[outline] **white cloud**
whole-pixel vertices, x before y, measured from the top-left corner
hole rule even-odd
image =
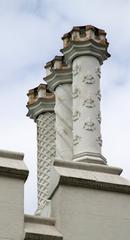
[[[129,12],[130,6],[130,1],[113,1],[93,0],[89,1],[85,0],[72,0],[68,1],[58,0],[47,0],[43,1],[31,0],[0,0],[0,28],[1,32],[0,36],[0,82],[1,86],[0,103],[0,114],[1,118],[0,131],[0,146],[1,148],[25,152],[25,160],[30,170],[30,176],[26,185],[25,210],[32,213],[36,207],[36,131],[35,124],[25,116],[27,111],[25,106],[27,99],[26,94],[28,90],[38,85],[42,80],[43,66],[57,54],[62,46],[62,42],[61,38],[63,34],[71,29],[75,25],[82,25],[91,24],[106,30],[108,40],[110,43],[109,51],[113,56],[106,61],[102,67],[102,96],[103,94],[102,109],[103,117],[102,130],[104,141],[103,151],[106,156],[110,164],[123,167],[125,175],[130,178],[129,150],[130,116],[129,106],[130,98],[130,83],[129,79],[130,73],[130,16]],[[31,193],[27,194],[30,190],[31,185]]]

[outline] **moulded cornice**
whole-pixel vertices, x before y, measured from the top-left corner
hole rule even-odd
[[[25,182],[28,176],[29,172],[23,160],[24,154],[22,153],[7,151],[0,150],[0,176],[2,176],[14,178],[23,179]]]
[[[45,234],[41,234],[35,233],[26,232],[24,240],[61,240],[64,238],[61,236],[54,236],[50,234],[50,235]]]
[[[80,153],[73,156],[73,160],[77,162],[92,163],[99,164],[97,163],[102,164],[107,164],[107,160],[106,159],[103,155],[99,153],[89,152],[82,152],[84,153]]]
[[[90,164],[78,163],[66,161],[61,161],[55,160],[54,165],[54,172],[53,179],[55,183],[52,188],[50,192],[50,197],[52,197],[56,190],[60,185],[68,185],[72,186],[79,187],[94,189],[106,191],[118,192],[130,194],[130,181],[120,176],[122,169],[113,167],[109,167],[108,165]]]
[[[38,216],[25,215],[24,217],[25,235],[24,240],[62,240],[63,238],[62,236],[56,228],[55,225],[55,219],[51,218],[40,217]]]
[[[54,110],[55,103],[55,99],[39,98],[35,103],[29,106],[27,104],[28,111],[27,116],[29,116],[32,120],[33,118],[35,122],[36,121],[36,117],[37,118],[39,114],[46,112],[53,112]]]
[[[97,172],[101,172],[110,174],[119,175],[121,174],[123,170],[121,168],[109,166],[107,165],[98,164],[90,163],[86,163],[88,164],[81,162],[65,161],[55,160],[54,162],[54,166],[64,167],[68,168],[79,169],[92,171]]]
[[[44,217],[43,217],[32,215],[25,214],[24,217],[24,222],[27,223],[27,222],[31,223],[42,224],[47,225],[54,226],[56,222],[54,218],[48,217],[50,218]]]
[[[94,180],[90,179],[82,179],[64,176],[61,176],[60,179],[59,185],[60,184],[75,186],[82,187],[94,189],[108,191],[114,192],[118,192],[123,193],[130,194],[130,185],[129,185],[114,183],[99,181]]]
[[[47,83],[48,88],[50,91],[54,91],[57,86],[63,84],[67,84],[72,83],[72,69],[70,68],[66,69],[55,69],[51,72],[53,73],[49,75],[44,78],[44,79]]]
[[[107,51],[107,50],[106,46],[101,45],[103,44],[98,43],[91,39],[91,40],[80,42],[72,41],[68,47],[61,49],[61,52],[64,54],[65,60],[67,63],[68,64],[72,63],[72,62],[76,57],[81,56],[88,55],[96,57],[99,61],[101,65],[105,59],[106,60],[110,55]]]

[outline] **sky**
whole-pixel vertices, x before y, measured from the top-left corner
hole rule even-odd
[[[29,89],[33,88],[42,83],[45,75],[44,65],[49,61],[53,59],[55,55],[59,55],[59,51],[62,47],[62,42],[61,38],[63,34],[71,30],[73,26],[90,24],[107,31],[107,39],[110,44],[108,50],[111,56],[102,66],[101,88],[102,96],[101,110],[102,114],[102,134],[103,142],[102,153],[107,159],[109,165],[120,167],[124,170],[122,176],[130,179],[130,90],[130,0],[111,0],[107,1],[101,0],[41,0],[0,0],[0,94],[0,149],[24,152],[25,155],[24,160],[30,171],[28,179],[25,185],[25,213],[33,214],[37,207],[36,184],[37,159],[36,124],[30,119],[26,117],[27,111],[26,105],[27,101],[27,93]]]

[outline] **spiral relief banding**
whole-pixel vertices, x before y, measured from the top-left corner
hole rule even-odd
[[[40,114],[37,119],[37,153],[38,163],[37,167],[38,183],[38,209],[36,213],[38,215],[40,214],[40,210],[44,208],[45,205],[48,198],[48,190],[50,179],[50,173],[51,169],[55,156],[55,116],[54,112],[45,112],[47,113]]]
[[[71,85],[69,84],[63,84],[65,85],[58,86],[56,90],[56,104],[55,108],[56,118],[56,159],[63,160],[71,160],[72,158],[72,94]]]

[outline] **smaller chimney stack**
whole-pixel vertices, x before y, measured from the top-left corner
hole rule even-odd
[[[52,167],[55,156],[55,115],[54,111],[55,99],[54,94],[48,90],[46,84],[40,84],[39,86],[33,89],[29,90],[28,94],[29,100],[27,104],[28,112],[27,116],[31,117],[36,122],[37,126],[37,182],[38,204],[38,208],[36,212],[37,215],[41,215],[48,216],[50,215],[50,203],[48,199],[49,195],[48,190],[50,181],[50,177],[51,167]]]
[[[47,76],[43,79],[48,82],[47,83],[50,90],[54,92],[56,100],[55,106],[56,122],[55,129],[56,127],[56,158],[57,160],[66,161],[71,161],[73,157],[72,133],[72,71],[71,67],[64,62],[64,57],[62,56],[56,56],[51,62],[47,63],[45,67],[47,72]]]

